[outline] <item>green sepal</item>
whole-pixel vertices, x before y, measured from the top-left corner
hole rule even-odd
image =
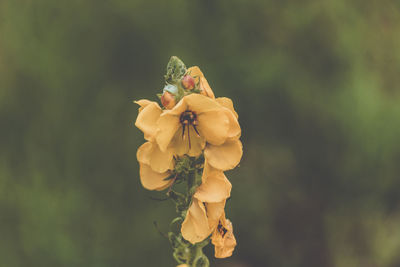
[[[178,57],[174,56],[172,56],[169,61],[167,65],[166,74],[164,77],[166,82],[172,84],[178,84],[187,71],[187,69],[185,65]]]

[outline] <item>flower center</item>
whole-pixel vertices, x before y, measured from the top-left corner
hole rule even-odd
[[[190,131],[190,127],[191,125],[199,138],[200,136],[200,135],[197,129],[198,122],[197,119],[197,115],[195,112],[187,110],[180,115],[180,122],[182,125],[182,138],[185,139],[185,131],[187,128],[187,133],[189,144],[189,149],[191,148]]]
[[[180,121],[182,125],[197,125],[197,116],[195,112],[191,111],[186,111],[182,113],[180,117]]]

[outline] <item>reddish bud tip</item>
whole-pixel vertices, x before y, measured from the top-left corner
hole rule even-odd
[[[192,76],[188,75],[185,75],[182,79],[182,86],[187,90],[191,90],[195,88],[195,80]]]
[[[167,109],[172,109],[175,105],[176,103],[174,95],[167,91],[165,91],[161,97],[161,102],[163,106]]]

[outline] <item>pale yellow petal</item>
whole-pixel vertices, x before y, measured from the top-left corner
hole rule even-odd
[[[173,180],[163,180],[166,178],[170,175],[170,172],[159,173],[152,170],[150,166],[146,164],[140,163],[140,179],[143,186],[145,188],[149,190],[156,190],[160,191],[165,189],[170,186],[173,182]]]
[[[136,127],[140,129],[144,134],[145,139],[150,141],[154,139],[157,129],[157,121],[161,115],[162,111],[159,105],[155,102],[150,102],[152,103],[147,103],[139,113],[135,123]]]
[[[167,149],[167,152],[162,152],[159,148],[157,144],[152,142],[147,142],[140,146],[137,152],[137,157],[138,161],[145,164],[150,165],[153,171],[160,173],[166,172],[169,169],[173,169],[173,155],[171,149]]]
[[[195,198],[193,198],[192,204],[188,210],[187,214],[181,228],[181,232],[184,239],[185,239],[193,244],[197,243],[202,241],[210,235],[211,231],[208,226],[208,222],[205,208],[204,204]]]
[[[205,140],[202,136],[198,136],[193,127],[194,126],[185,127],[185,131],[183,133],[183,128],[181,125],[176,132],[170,144],[170,148],[175,155],[181,156],[187,154],[190,156],[199,156],[202,152],[205,146]]]
[[[138,162],[145,164],[150,165],[150,156],[152,148],[152,143],[150,142],[146,142],[139,147],[137,151],[137,158]]]
[[[229,126],[228,135],[228,139],[232,140],[239,139],[241,135],[241,128],[235,116],[230,110],[226,109],[226,114],[229,119]]]
[[[154,102],[146,99],[140,99],[142,100],[135,101],[133,102],[139,105],[140,106],[138,110],[139,110],[139,112],[143,110],[143,108],[152,103]]]
[[[156,136],[156,140],[161,150],[165,152],[176,132],[180,126],[179,117],[173,115],[166,112],[164,112],[159,118],[157,122],[158,129],[157,132]]]
[[[212,111],[215,110],[219,110],[223,108],[225,108],[219,104],[219,103],[212,99],[206,96],[199,94],[194,93],[184,97],[184,98],[181,100],[187,104],[187,110],[193,111],[198,115],[204,112]]]
[[[230,125],[228,116],[226,114],[225,110],[219,109],[220,110],[215,110],[202,113],[198,117],[198,130],[200,133],[200,135],[204,137],[208,143],[215,145],[220,145],[225,142],[229,135],[229,129]]]
[[[215,168],[223,171],[232,169],[238,165],[241,159],[243,153],[242,146],[240,140],[227,140],[224,144],[217,146],[208,143],[204,151],[205,158],[207,159],[208,164]]]
[[[203,202],[220,202],[230,197],[230,194],[232,186],[231,184],[222,171],[216,169],[212,168],[208,168],[208,171],[204,172],[203,175],[204,177],[206,174],[206,177],[202,179],[202,184],[198,187],[194,196],[198,199]]]
[[[234,115],[237,119],[238,117],[238,115],[234,109],[234,108],[232,100],[226,97],[219,97],[215,99],[218,103],[224,107],[229,109]]]

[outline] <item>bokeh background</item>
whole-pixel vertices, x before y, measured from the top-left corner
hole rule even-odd
[[[150,200],[163,195],[144,190],[139,181],[136,149],[144,142],[142,133],[133,126],[138,111],[132,100],[144,98],[156,100],[156,94],[161,92],[165,67],[171,55],[179,56],[188,66],[199,65],[217,96],[226,96],[233,99],[243,131],[244,155],[240,167],[227,173],[233,185],[232,196],[226,207],[228,216],[233,222],[238,244],[233,257],[223,260],[214,259],[211,245],[207,250],[213,266],[320,267],[400,267],[400,48],[400,3],[388,0],[316,0],[254,1],[232,0],[170,1],[124,0],[103,1],[91,0],[1,0],[0,5],[0,267],[109,266],[175,266],[168,241],[155,230],[153,220],[164,232],[175,213],[173,203]]]

